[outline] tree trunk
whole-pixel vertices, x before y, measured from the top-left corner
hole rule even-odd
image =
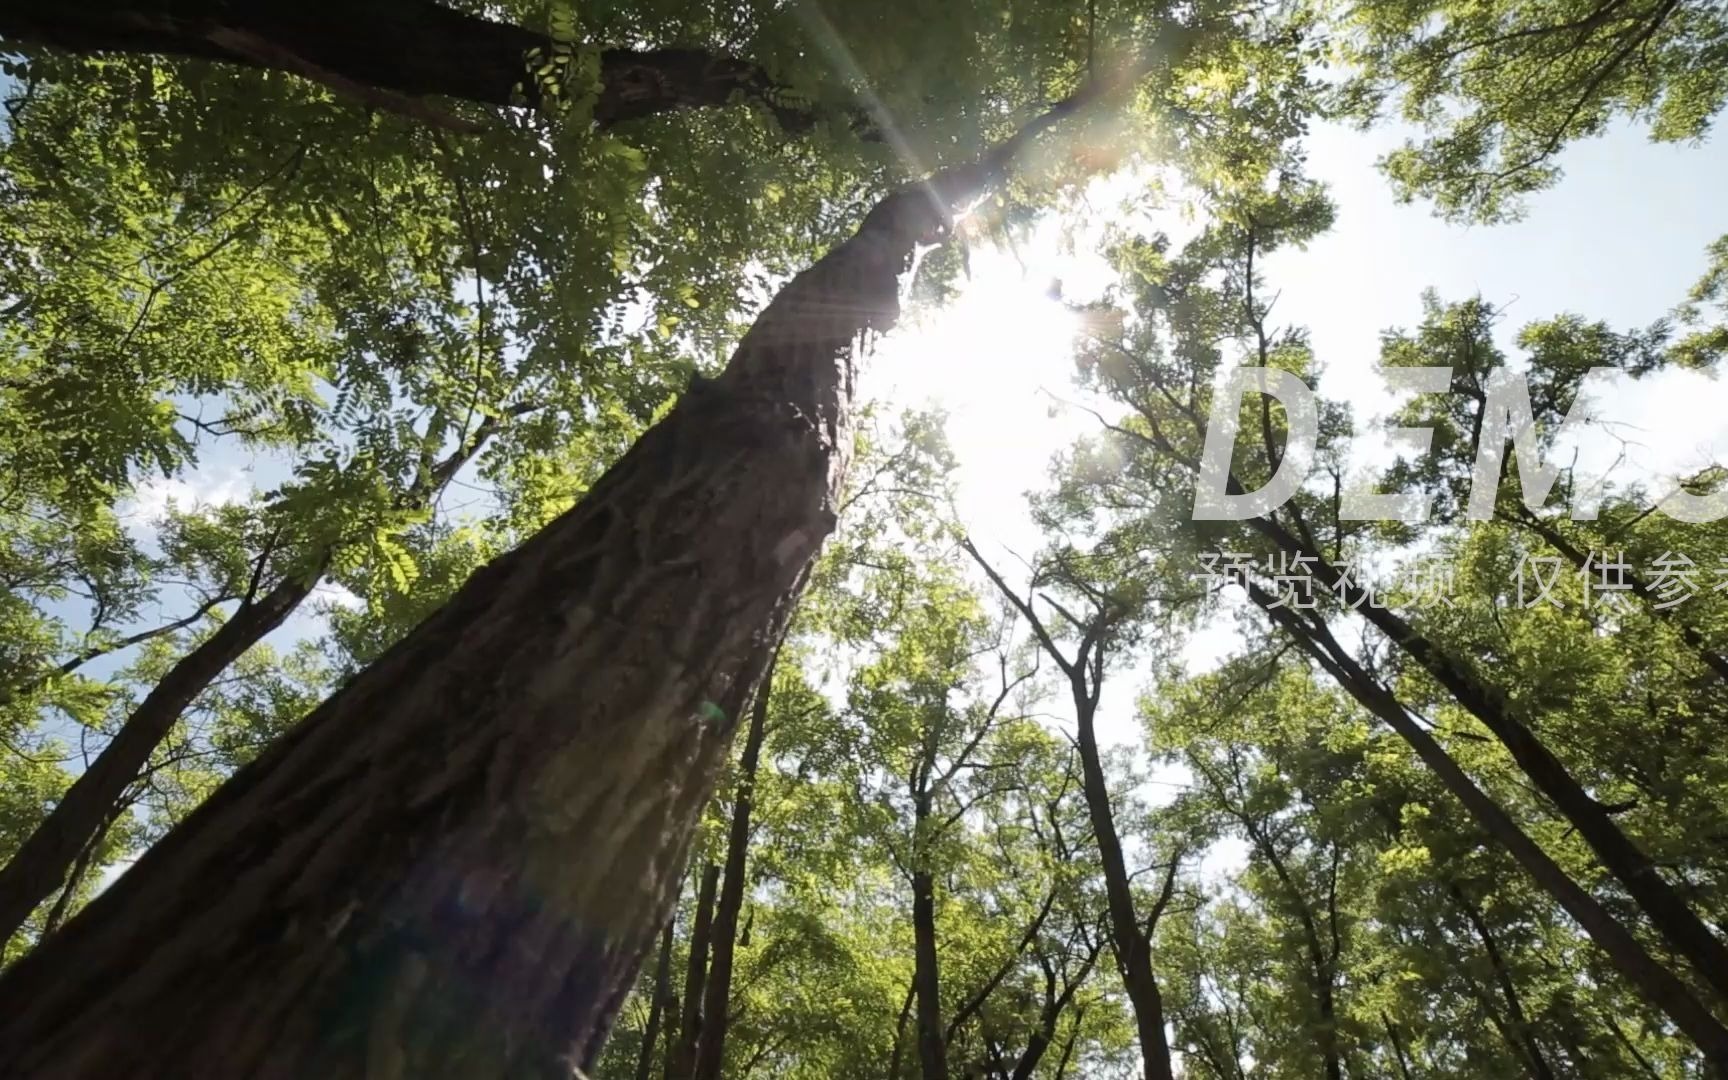
[[[1459,975],[1471,998],[1475,1000],[1489,1023],[1499,1034],[1510,1058],[1518,1063],[1524,1075],[1533,1080],[1537,1080],[1537,1073],[1527,1048],[1515,1027],[1504,1015],[1498,999],[1472,974],[1466,971]],[[1435,940],[1445,944],[1453,953],[1452,959],[1462,969],[1469,965],[1463,949],[1453,944],[1450,936],[1437,920],[1428,917],[1424,923]]]
[[[694,830],[738,721],[781,634],[809,562],[830,530],[849,445],[855,351],[864,333],[886,329],[897,315],[898,283],[917,245],[942,239],[950,210],[1002,176],[1026,143],[1116,82],[1091,84],[974,161],[901,188],[875,205],[854,235],[784,287],[758,318],[717,380],[701,380],[596,483],[584,500],[513,552],[475,574],[445,605],[231,779],[60,932],[0,976],[0,1062],[38,1080],[204,1076],[389,1080],[430,1074],[479,1078],[563,1075],[591,1065],[672,901]]]
[[[1133,1010],[1141,1049],[1145,1080],[1173,1080],[1173,1070],[1166,1032],[1162,997],[1153,968],[1150,935],[1139,922],[1120,840],[1116,830],[1094,726],[1096,702],[1077,681],[1074,690],[1078,722],[1078,742],[1083,772],[1083,788],[1104,874],[1112,944]]]
[[[1408,1063],[1405,1050],[1396,1025],[1386,1013],[1382,1010],[1380,1017],[1391,1045],[1393,1049],[1401,1080],[1411,1080],[1412,1075]]]
[[[1065,1042],[1054,1073],[1052,1080],[1064,1080],[1081,1032],[1081,1024],[1085,1010],[1083,1006],[1076,1012],[1072,1022],[1069,1035]]]
[[[551,50],[552,39],[533,30],[460,12],[429,0],[89,0],[71,5],[57,0],[19,0],[0,8],[0,36],[81,53],[112,52],[182,56],[291,72],[378,107],[425,119],[433,117],[414,101],[424,95],[439,95],[486,105],[538,104],[539,90],[525,58],[530,49]],[[815,115],[785,103],[778,86],[754,63],[692,49],[607,49],[600,56],[601,89],[592,117],[601,128],[672,110],[726,106],[738,93],[769,108],[787,132],[811,129]]]
[[[1029,1036],[1026,1049],[1017,1060],[1011,1075],[1011,1080],[1030,1080],[1035,1072],[1038,1064],[1046,1054],[1054,1038],[1054,1023],[1045,1015],[1041,1020],[1040,1026]]]
[[[1072,659],[1062,653],[1030,602],[1018,595],[968,539],[962,539],[962,546],[1000,592],[1027,621],[1044,653],[1059,667],[1069,682],[1077,723],[1077,742],[1082,765],[1082,788],[1104,876],[1111,944],[1134,1014],[1145,1080],[1173,1080],[1173,1068],[1165,1027],[1163,1003],[1152,962],[1150,934],[1174,883],[1178,860],[1173,858],[1159,905],[1143,927],[1137,913],[1119,836],[1116,830],[1095,729],[1095,718],[1104,670],[1103,638],[1109,626],[1105,611],[1097,612]]]
[[[923,1080],[947,1080],[948,1074],[940,998],[940,980],[936,942],[933,877],[927,869],[919,868],[912,874],[914,946],[917,1025],[917,1039]]]
[[[905,1028],[916,998],[917,984],[915,979],[909,987],[896,1025],[894,1042],[887,1073],[887,1080],[900,1080],[900,1064],[903,1052]]]
[[[655,1051],[659,1040],[662,1018],[670,992],[670,970],[674,937],[674,920],[668,917],[662,931],[649,1014],[644,1029],[636,1072],[636,1080],[652,1080]]]
[[[1243,810],[1237,814],[1254,846],[1271,867],[1300,923],[1310,969],[1309,974],[1315,993],[1318,1023],[1314,1038],[1321,1052],[1325,1080],[1343,1080],[1344,1073],[1338,1035],[1338,1022],[1335,998],[1337,943],[1333,942],[1330,948],[1322,941],[1313,906],[1293,876],[1269,835]],[[1335,869],[1331,887],[1336,888]]]
[[[1344,652],[1323,626],[1307,623],[1288,607],[1275,607],[1276,598],[1251,584],[1249,597],[1351,696],[1398,734],[1492,839],[1506,849],[1540,887],[1570,915],[1649,1002],[1664,1013],[1697,1045],[1715,1073],[1728,1076],[1728,1031],[1681,980],[1651,956],[1641,943],[1606,909],[1567,874],[1461,769],[1444,748],[1404,710],[1403,705]]]
[[[916,992],[917,1042],[922,1080],[948,1080],[946,1033],[942,1023],[941,986],[935,912],[935,888],[930,851],[936,838],[932,826],[933,801],[930,789],[937,762],[938,730],[935,721],[927,721],[921,733],[922,753],[907,777],[914,818],[910,852],[914,954],[914,985]]]
[[[1447,882],[1447,890],[1466,918],[1483,947],[1506,1005],[1509,1025],[1514,1033],[1518,1052],[1528,1060],[1534,1080],[1554,1080],[1554,1074],[1547,1061],[1523,1006],[1520,995],[1495,938],[1483,914],[1455,882]]]
[[[688,1080],[694,1073],[698,1047],[704,1027],[704,990],[708,976],[708,965],[713,929],[713,916],[720,868],[710,862],[704,866],[698,890],[697,903],[693,921],[682,996],[682,1010],[674,1051],[668,1060],[666,1080]]]
[[[1071,1003],[1074,996],[1088,977],[1101,947],[1101,943],[1091,949],[1086,959],[1075,976],[1065,980],[1066,984],[1059,994],[1056,989],[1055,968],[1046,961],[1042,964],[1045,976],[1045,1002],[1040,1013],[1040,1023],[1029,1038],[1027,1048],[1016,1063],[1009,1080],[1030,1080],[1053,1043],[1061,1016]],[[1063,1054],[1064,1063],[1078,1033],[1079,1023],[1084,1011],[1082,1007],[1075,1010],[1074,1028]]]
[[[694,1075],[697,1080],[720,1080],[730,1010],[731,982],[738,927],[745,891],[745,880],[756,774],[765,733],[774,666],[771,661],[754,704],[739,767],[739,778],[730,825],[723,884],[716,909],[712,934],[712,960],[704,994],[704,1025],[699,1038]]]
[[[283,623],[311,591],[311,583],[305,576],[285,579],[258,601],[244,604],[216,632],[175,664],[126,720],[110,742],[76,780],[0,871],[0,945],[17,933],[32,912],[65,881],[72,867],[192,701],[240,656]]]
[[[129,808],[129,803],[123,802],[111,809],[102,824],[86,844],[73,866],[53,906],[44,919],[42,932],[44,936],[52,934],[65,920],[89,870],[115,821]]]
[[[1395,612],[1361,601],[1362,589],[1354,586],[1319,552],[1269,518],[1254,518],[1248,523],[1286,553],[1311,557],[1320,582],[1348,602],[1361,602],[1356,613],[1386,635],[1405,655],[1423,668],[1502,743],[1524,774],[1586,842],[1602,864],[1645,913],[1654,928],[1678,954],[1686,958],[1723,1001],[1728,1003],[1728,946],[1714,934],[1662,876],[1644,852],[1627,837],[1602,806],[1582,786],[1529,728],[1516,718],[1504,694],[1452,659]]]

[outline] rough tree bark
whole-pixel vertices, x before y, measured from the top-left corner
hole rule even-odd
[[[765,734],[774,666],[771,661],[753,708],[740,759],[739,776],[730,824],[723,883],[715,911],[712,932],[711,961],[703,996],[702,1012],[704,1020],[697,1046],[694,1073],[696,1080],[720,1080],[730,1012],[732,970],[744,895],[756,775]]]
[[[84,0],[73,5],[56,0],[20,0],[0,7],[0,36],[72,51],[168,54],[292,72],[374,105],[428,119],[413,103],[423,95],[439,95],[485,105],[538,104],[538,91],[524,61],[528,50],[550,48],[551,39],[530,29],[463,13],[427,0]],[[738,93],[769,108],[786,131],[803,132],[814,126],[815,114],[788,101],[765,71],[748,61],[692,49],[606,49],[601,56],[601,91],[593,115],[600,127],[679,109],[726,106]]]
[[[849,445],[855,353],[863,334],[888,327],[897,314],[898,283],[918,244],[941,239],[951,211],[1002,175],[1025,143],[1115,83],[1094,82],[973,162],[887,195],[850,238],[786,285],[758,318],[719,377],[699,382],[596,483],[583,501],[517,549],[475,574],[448,603],[231,779],[61,931],[0,976],[0,1062],[32,1078],[301,1077],[345,1078],[565,1076],[592,1063],[671,903],[695,823],[814,554],[830,530]]]

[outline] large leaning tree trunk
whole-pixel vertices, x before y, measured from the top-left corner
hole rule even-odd
[[[898,282],[918,244],[944,235],[950,207],[973,198],[1006,169],[1026,141],[1106,88],[1095,82],[977,160],[886,196],[850,238],[786,286],[756,321],[719,377],[698,383],[567,514],[472,577],[450,601],[223,786],[70,923],[0,977],[0,1060],[11,1073],[43,1080],[208,1077],[565,1077],[593,1061],[670,907],[696,820],[816,551],[830,530],[847,454],[855,352],[864,335],[896,318]]]
[[[551,38],[528,28],[472,15],[426,0],[9,0],[0,7],[0,37],[82,53],[106,52],[174,55],[290,72],[377,107],[425,119],[437,116],[419,101],[432,94],[489,106],[538,105],[539,88],[529,73],[528,52],[552,48]],[[602,127],[663,112],[728,105],[738,95],[767,107],[787,132],[809,131],[817,117],[792,101],[763,69],[749,61],[688,48],[636,49],[605,49],[600,56],[600,91],[592,118]]]

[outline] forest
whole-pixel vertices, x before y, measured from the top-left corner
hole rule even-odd
[[[699,1080],[1728,1080],[1728,389],[1728,159],[1711,137],[1728,92],[1728,5],[1697,0],[0,0],[0,1077]]]

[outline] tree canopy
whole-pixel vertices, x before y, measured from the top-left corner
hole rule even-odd
[[[1728,1071],[1728,530],[1721,459],[1662,486],[1564,460],[1614,435],[1580,418],[1600,388],[1715,375],[1728,342],[1728,239],[1699,233],[1696,284],[1641,326],[1582,311],[1523,318],[1509,297],[1423,295],[1419,322],[1382,330],[1376,372],[1437,380],[1372,419],[1329,392],[1339,365],[1276,300],[1283,257],[1325,237],[1343,208],[1307,166],[1311,130],[1343,123],[1408,137],[1380,166],[1394,194],[1460,226],[1506,224],[1562,178],[1566,147],[1629,122],[1660,142],[1704,141],[1728,93],[1728,15],[1697,0],[1007,3],[918,4],[105,0],[0,9],[0,1071],[59,1077],[210,1075],[1001,1078],[1690,1078]],[[1022,489],[1036,547],[1011,550],[959,509],[967,462],[941,407],[868,393],[871,360],[1051,224],[1106,269],[1099,289],[1047,292],[1072,345],[1047,365],[1054,409],[1086,423]],[[1197,518],[1197,490],[1258,491],[1291,467],[1306,474],[1287,501],[1241,520]],[[1404,492],[1427,510],[1378,521],[1349,509],[1366,491]],[[1320,393],[1309,447],[1295,400],[1260,391],[1273,372]],[[1391,427],[1432,431],[1422,453],[1363,450]]]

